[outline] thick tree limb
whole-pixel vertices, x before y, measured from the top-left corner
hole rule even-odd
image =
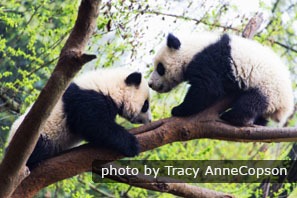
[[[84,49],[95,27],[98,14],[99,0],[82,0],[79,10],[78,17],[73,30],[70,35],[60,55],[60,57],[56,67],[53,73],[26,117],[18,129],[7,150],[7,152],[0,166],[0,197],[9,197],[16,187],[22,180],[23,178],[19,177],[19,173],[24,167],[26,162],[33,150],[39,135],[38,131],[43,125],[45,121],[48,117],[52,109],[62,94],[64,90],[77,72],[81,69],[82,65],[93,58],[93,55],[87,55],[83,54]]]
[[[194,116],[183,118],[174,117],[165,119],[131,130],[132,132],[137,133],[137,138],[140,143],[142,152],[153,149],[172,142],[206,138],[233,141],[256,142],[272,142],[293,141],[297,141],[297,128],[280,128],[253,126],[249,127],[235,127],[227,124],[221,121],[218,116],[219,112],[226,108],[232,99],[225,99],[212,107]],[[61,155],[45,161],[32,171],[30,175],[20,185],[14,193],[14,197],[30,197],[46,186],[66,178],[68,178],[83,172],[91,171],[91,166],[94,159],[100,160],[113,161],[124,157],[109,150],[93,148],[87,144],[73,149]]]

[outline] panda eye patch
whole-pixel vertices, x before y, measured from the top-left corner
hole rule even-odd
[[[163,64],[162,63],[158,63],[157,68],[158,69],[156,69],[159,75],[162,76],[165,74],[165,69]]]
[[[149,103],[147,99],[144,103],[142,108],[141,111],[143,113],[147,112],[149,108]]]

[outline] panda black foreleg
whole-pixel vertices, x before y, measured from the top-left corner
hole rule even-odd
[[[139,154],[140,150],[139,144],[137,139],[133,134],[129,133],[126,129],[121,126],[117,124],[114,124],[113,126],[112,135],[107,138],[107,143],[111,146],[109,147],[113,148],[122,154],[129,157],[133,157]],[[116,138],[116,142],[115,140]]]
[[[242,93],[232,106],[231,110],[225,112],[221,115],[221,119],[222,119],[234,125],[239,126],[245,126],[255,124],[265,125],[267,124],[267,120],[263,117],[263,115],[268,106],[267,99],[258,89],[251,89]]]
[[[138,141],[136,137],[121,126],[115,123],[111,123],[109,124],[105,124],[106,127],[102,128],[101,127],[99,131],[93,131],[95,132],[90,131],[84,134],[85,138],[93,145],[99,147],[103,147],[105,148],[114,150],[126,156],[131,157],[135,156],[139,154],[139,145]]]
[[[181,117],[188,116],[195,114],[205,109],[211,105],[215,102],[222,96],[222,92],[221,92],[219,87],[216,88],[218,89],[214,89],[210,87],[204,86],[206,87],[201,87],[191,86],[188,91],[183,102],[178,106],[174,107],[172,110],[172,115],[175,116]]]

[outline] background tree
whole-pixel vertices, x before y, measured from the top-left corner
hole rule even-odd
[[[257,11],[265,12],[266,21],[254,39],[274,48],[284,59],[291,70],[293,78],[295,76],[296,52],[296,4],[286,1],[277,1],[267,5],[262,2],[260,8],[250,11],[244,12],[235,4],[228,1],[219,1],[211,2],[203,0],[199,1],[148,1],[106,1],[101,4],[101,14],[98,19],[97,29],[91,41],[89,51],[98,53],[98,58],[86,68],[130,65],[135,68],[140,68],[146,72],[150,70],[144,66],[152,66],[152,57],[156,48],[168,31],[175,32],[182,32],[181,29],[185,29],[189,32],[207,30],[240,34],[248,21]],[[1,78],[0,85],[0,118],[3,143],[12,122],[18,113],[23,111],[29,104],[33,102],[49,76],[57,60],[58,55],[73,25],[79,2],[61,1],[34,1],[34,3],[18,1],[1,2],[0,9],[0,61]],[[194,140],[186,142],[170,144],[149,152],[142,153],[137,159],[283,159],[291,148],[291,144],[286,143],[271,145],[260,143],[232,143],[223,141],[205,140]],[[88,194],[93,195],[115,196],[119,195],[132,196],[156,196],[155,192],[127,186],[123,184],[90,184],[91,179],[89,174],[83,174],[71,179],[60,182],[42,191],[40,195],[46,193],[58,196],[69,194],[74,197]],[[169,94],[154,94],[152,102],[154,120],[169,116],[171,107],[181,101],[186,91],[186,86],[182,85]],[[250,195],[256,186],[255,184],[203,184],[202,186],[216,190],[231,193],[242,197]],[[293,116],[288,125],[295,125],[296,120]],[[236,153],[226,151],[237,149]],[[170,196],[167,194],[158,194],[158,196]],[[128,128],[133,126],[125,123]],[[294,79],[294,88],[296,83]]]

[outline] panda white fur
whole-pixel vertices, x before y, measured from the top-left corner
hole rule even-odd
[[[54,108],[41,131],[39,139],[37,144],[26,165],[31,169],[35,167],[39,162],[77,145],[80,141],[85,140],[98,147],[103,147],[117,151],[126,156],[136,156],[139,152],[139,145],[136,138],[122,127],[115,122],[115,118],[117,114],[134,123],[146,123],[150,122],[151,118],[149,103],[149,89],[147,81],[143,78],[141,73],[136,72],[132,72],[126,69],[116,69],[109,69],[93,71],[83,74],[72,82]],[[11,129],[9,141],[27,114],[28,111],[15,121]]]
[[[172,116],[188,116],[200,112],[222,98],[227,95],[235,95],[236,99],[232,104],[230,109],[221,114],[222,119],[231,123],[231,124],[241,126],[255,124],[266,125],[268,117],[283,125],[286,121],[293,111],[293,96],[289,72],[278,56],[270,49],[254,41],[243,38],[238,36],[225,34],[221,35],[213,33],[206,32],[181,40],[172,34],[168,34],[167,42],[156,55],[154,62],[155,67],[153,72],[150,77],[149,86],[159,92],[167,92],[183,81],[187,81],[191,85],[187,93],[183,102],[178,106],[172,109]]]

